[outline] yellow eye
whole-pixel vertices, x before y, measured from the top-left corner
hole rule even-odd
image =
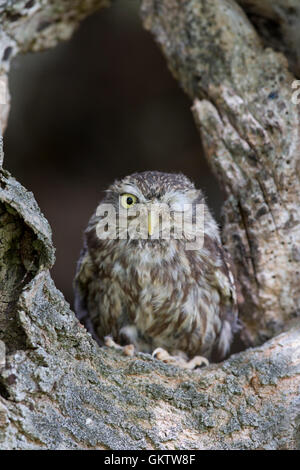
[[[131,194],[126,193],[122,195],[121,196],[121,203],[122,207],[128,209],[134,205],[137,201],[137,197]]]

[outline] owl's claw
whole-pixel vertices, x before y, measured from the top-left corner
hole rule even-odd
[[[196,356],[189,361],[180,356],[174,356],[170,355],[167,351],[162,348],[157,348],[152,352],[152,357],[153,357],[166,363],[174,365],[184,369],[192,370],[202,366],[209,366],[209,361],[204,357],[200,356]]]
[[[186,367],[188,369],[195,369],[198,367],[207,366],[205,367],[209,366],[209,362],[208,359],[202,356],[195,356],[194,358],[187,362]]]
[[[130,357],[134,356],[135,350],[135,348],[133,344],[129,344],[124,346],[121,346],[115,342],[111,336],[108,336],[104,337],[104,342],[105,346],[119,350],[123,352],[126,356],[130,356]]]

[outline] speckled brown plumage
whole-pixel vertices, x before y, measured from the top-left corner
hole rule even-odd
[[[133,343],[138,351],[151,352],[160,346],[172,354],[183,352],[189,358],[199,355],[221,359],[228,354],[237,322],[235,291],[234,283],[225,252],[221,244],[217,225],[208,209],[201,191],[195,189],[194,184],[182,174],[169,174],[157,172],[145,172],[134,174],[112,184],[108,189],[100,204],[107,203],[113,204],[117,212],[121,210],[119,200],[122,193],[134,193],[138,198],[140,204],[155,204],[161,201],[178,210],[178,203],[203,204],[205,209],[204,226],[204,247],[196,250],[185,250],[186,239],[176,239],[171,235],[171,239],[122,240],[124,239],[104,240],[98,239],[96,227],[100,217],[94,213],[84,234],[84,245],[78,265],[75,281],[75,309],[79,318],[102,340],[107,335],[111,335],[118,344]]]

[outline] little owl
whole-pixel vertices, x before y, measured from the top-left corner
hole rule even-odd
[[[134,349],[141,352],[151,353],[158,359],[191,369],[202,364],[208,364],[208,360],[221,360],[228,355],[234,334],[237,328],[237,313],[235,287],[226,252],[222,246],[218,227],[205,202],[202,192],[184,175],[148,171],[133,174],[113,183],[108,189],[89,223],[84,235],[84,244],[78,264],[75,280],[75,310],[78,317],[102,344],[121,349],[127,354],[133,354]],[[202,207],[202,224],[196,224],[197,207]],[[200,242],[190,245],[192,239],[196,239]],[[114,217],[108,218],[109,207]],[[145,219],[145,225],[136,223]],[[142,213],[146,214],[145,218],[141,218]],[[187,218],[185,212],[192,216]]]

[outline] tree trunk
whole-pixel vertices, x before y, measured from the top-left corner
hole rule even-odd
[[[143,0],[141,17],[162,48],[170,68],[193,101],[193,113],[202,138],[207,157],[227,196],[224,208],[223,241],[232,255],[238,287],[240,315],[244,325],[241,337],[242,344],[257,346],[233,355],[221,364],[213,364],[199,372],[183,371],[140,353],[132,359],[98,346],[78,321],[61,294],[55,287],[49,273],[55,257],[50,228],[32,196],[5,171],[1,170],[0,197],[0,284],[0,356],[0,368],[0,449],[300,449],[300,407],[299,403],[300,343],[299,315],[300,311],[300,274],[299,107],[291,102],[293,77],[283,53],[288,49],[290,69],[296,74],[299,67],[297,52],[288,29],[290,13],[294,7],[294,21],[299,19],[296,0],[250,1],[239,1],[245,11],[231,0]],[[0,81],[5,79],[11,58],[17,53],[52,46],[69,36],[79,21],[91,11],[108,3],[104,0],[37,2],[1,2],[0,58]],[[278,46],[271,33],[277,20],[283,37]],[[7,110],[0,103],[2,124]]]

